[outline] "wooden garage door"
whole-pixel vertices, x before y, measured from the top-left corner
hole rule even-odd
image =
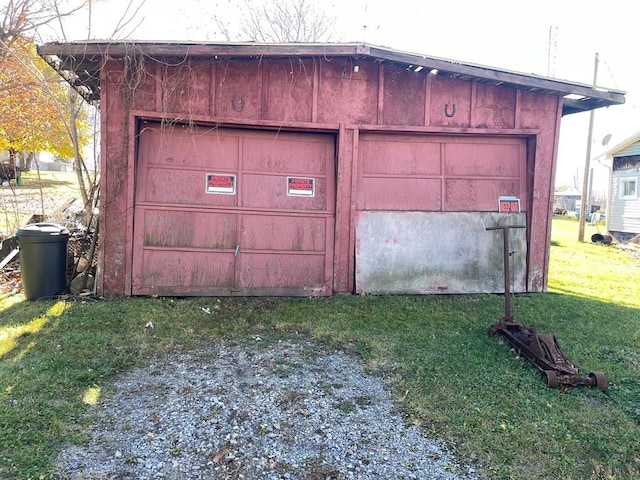
[[[187,126],[163,126],[158,123],[144,123],[140,131],[137,161],[134,232],[132,293],[144,295],[331,295],[335,212],[334,137],[326,135],[257,131]]]
[[[356,291],[370,293],[471,293],[504,291],[502,237],[494,232],[487,232],[486,228],[498,225],[525,225],[528,202],[526,175],[526,139],[513,137],[364,134],[360,137],[359,152],[356,225]],[[512,261],[512,289],[523,292],[526,288],[526,233],[522,228],[511,232],[511,245],[517,252]],[[520,199],[522,213],[498,213],[498,199],[502,196],[513,196]]]
[[[478,136],[399,135],[363,134],[360,139],[358,202],[358,210],[385,210],[463,212],[497,211],[499,196],[519,196],[523,212],[527,210],[526,180],[526,141],[521,138]]]

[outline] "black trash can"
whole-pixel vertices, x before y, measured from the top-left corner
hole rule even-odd
[[[67,247],[69,236],[68,230],[60,225],[49,223],[37,223],[27,225],[19,229],[16,235],[18,239],[22,281],[26,300],[33,300],[45,297],[51,297],[66,292],[67,286]]]

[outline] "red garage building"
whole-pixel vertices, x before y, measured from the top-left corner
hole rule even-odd
[[[337,292],[404,293],[462,293],[503,291],[501,233],[486,230],[487,226],[525,224],[527,229],[512,230],[514,291],[542,291],[546,288],[554,175],[561,116],[625,102],[623,92],[358,44],[245,44],[84,42],[42,45],[38,51],[92,102],[99,102],[102,122],[101,236],[98,284],[102,294],[114,295],[330,295]],[[499,198],[512,198],[515,210],[499,212]]]

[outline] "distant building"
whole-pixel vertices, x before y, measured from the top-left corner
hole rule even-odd
[[[56,156],[52,154],[46,153],[42,153],[37,156],[38,167],[41,171],[64,172],[73,172],[74,168],[73,161]],[[35,165],[32,165],[32,168],[35,168]]]
[[[640,131],[603,154],[610,169],[609,194],[607,212],[607,231],[619,241],[627,241],[640,234]]]
[[[566,212],[576,211],[576,207],[579,207],[578,203],[581,199],[581,192],[573,187],[557,187],[554,193],[554,213],[558,210],[563,210]]]

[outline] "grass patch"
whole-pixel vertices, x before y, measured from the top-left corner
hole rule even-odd
[[[92,412],[115,375],[148,360],[221,339],[245,343],[259,336],[266,341],[290,337],[310,337],[360,355],[370,373],[389,378],[396,400],[404,406],[409,419],[448,445],[460,461],[473,463],[484,477],[499,479],[640,479],[640,284],[640,266],[636,258],[611,246],[577,242],[577,221],[554,218],[549,287],[550,293],[517,295],[512,303],[514,317],[544,333],[555,333],[567,356],[582,367],[581,372],[604,370],[611,384],[606,394],[590,388],[573,388],[567,393],[547,388],[531,365],[511,353],[506,345],[486,332],[503,314],[504,306],[502,295],[383,296],[342,296],[326,299],[212,298],[133,298],[115,301],[21,302],[13,296],[0,296],[0,454],[0,478],[47,478],[62,442],[81,443]],[[283,373],[296,366],[281,361]]]
[[[0,186],[0,238],[13,236],[17,230],[28,222],[32,215],[54,212],[72,198],[80,202],[81,197],[75,172],[40,172],[40,176],[36,171],[22,173],[22,185]]]
[[[586,297],[633,307],[640,308],[640,299],[633,289],[638,283],[638,270],[640,266],[640,256],[630,256],[628,252],[619,249],[614,245],[590,242],[591,236],[596,233],[605,233],[602,226],[585,225],[585,243],[577,243],[577,219],[561,217],[553,220],[553,233],[552,258],[549,275],[549,291]]]

